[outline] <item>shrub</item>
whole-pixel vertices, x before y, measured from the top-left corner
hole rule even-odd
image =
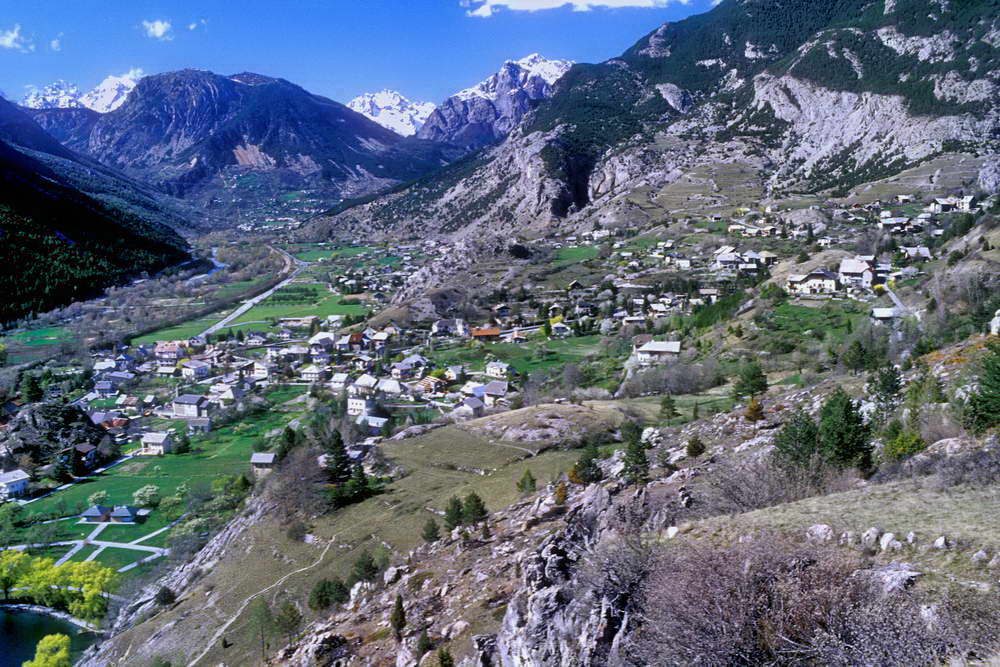
[[[158,605],[165,606],[172,605],[176,600],[176,595],[169,587],[161,586],[158,590],[155,596],[155,600]]]
[[[693,435],[689,440],[686,446],[686,455],[691,458],[697,458],[706,452],[706,446],[699,436]]]
[[[862,566],[858,556],[833,547],[797,543],[774,534],[765,534],[722,549],[690,544],[662,551],[645,584],[644,616],[647,620],[637,637],[636,656],[646,664],[704,664],[777,665],[808,664],[856,665],[861,664],[947,664],[947,657],[971,651],[988,655],[995,646],[1000,609],[995,598],[976,593],[951,595],[935,607],[935,623],[927,623],[923,610],[929,601],[916,594],[886,594],[872,577],[857,576]]]
[[[921,437],[919,433],[912,431],[903,431],[894,438],[885,443],[883,449],[883,458],[890,461],[903,459],[913,455],[922,451],[926,448],[926,444]]]
[[[304,540],[308,530],[307,526],[302,521],[294,521],[287,529],[286,534],[289,539],[296,542],[300,542]]]

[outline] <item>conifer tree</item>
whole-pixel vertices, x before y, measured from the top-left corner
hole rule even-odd
[[[453,496],[449,501],[446,507],[444,519],[444,523],[447,530],[450,531],[464,523],[462,502],[457,496]]]
[[[517,490],[523,494],[529,494],[535,492],[537,487],[536,480],[529,469],[526,469],[524,474],[517,484]]]
[[[809,465],[818,449],[819,431],[815,422],[804,410],[797,410],[777,434],[774,443],[775,448],[774,453],[778,460],[783,463],[800,466],[805,466]]]
[[[462,513],[463,523],[467,525],[473,525],[485,520],[489,515],[484,502],[480,496],[472,491],[465,499],[463,506]]]
[[[599,481],[603,478],[603,472],[598,464],[598,460],[600,457],[599,451],[595,443],[590,443],[586,447],[570,473],[570,479],[573,483],[586,484],[590,484]]]
[[[392,612],[390,616],[390,624],[397,642],[402,640],[402,634],[407,622],[405,611],[401,595],[397,594]]]
[[[668,421],[678,416],[678,414],[675,401],[671,395],[667,394],[661,399],[659,416],[661,421]]]
[[[623,477],[630,484],[640,485],[648,482],[649,464],[645,447],[637,438],[627,443],[625,451]]]
[[[1000,344],[992,343],[989,347],[989,354],[983,359],[979,376],[979,388],[969,397],[964,414],[964,420],[967,427],[975,433],[981,433],[995,426],[1000,424]]]
[[[863,470],[870,468],[872,454],[869,429],[855,403],[839,386],[830,396],[822,407],[820,414],[819,433],[819,451],[828,462],[843,467],[855,466]]]
[[[732,389],[733,396],[738,399],[746,397],[755,397],[766,392],[768,388],[768,383],[765,375],[762,369],[756,361],[744,364],[740,369]]]
[[[431,517],[425,524],[422,532],[422,536],[425,542],[431,543],[440,539],[440,531],[437,522]]]

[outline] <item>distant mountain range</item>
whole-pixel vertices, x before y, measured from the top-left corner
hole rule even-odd
[[[436,107],[432,102],[412,102],[397,91],[383,90],[377,93],[367,93],[353,99],[347,103],[347,107],[404,137],[416,134]]]
[[[59,80],[40,89],[33,90],[21,100],[21,106],[32,109],[85,108],[101,113],[113,111],[123,104],[128,95],[134,88],[143,74],[141,70],[134,69],[121,75],[112,75],[107,77],[97,86],[85,94],[74,84]]]

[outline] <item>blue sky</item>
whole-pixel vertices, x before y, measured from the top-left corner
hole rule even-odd
[[[29,85],[41,86],[61,77],[87,90],[107,76],[138,68],[149,74],[193,66],[225,74],[248,71],[283,77],[312,91],[345,102],[360,93],[391,87],[413,99],[437,102],[493,73],[503,61],[538,52],[548,57],[595,63],[616,56],[659,24],[711,9],[712,0],[247,0],[151,1],[141,0],[0,0],[0,89],[8,98],[21,99]]]

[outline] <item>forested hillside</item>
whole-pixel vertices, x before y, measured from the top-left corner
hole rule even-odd
[[[58,174],[0,140],[0,238],[3,244],[5,261],[0,269],[0,291],[5,297],[0,305],[0,323],[7,323],[30,314],[42,312],[78,299],[93,296],[106,286],[143,271],[155,271],[184,259],[186,243],[166,226],[146,222],[138,217],[101,203],[68,186],[60,185]]]

